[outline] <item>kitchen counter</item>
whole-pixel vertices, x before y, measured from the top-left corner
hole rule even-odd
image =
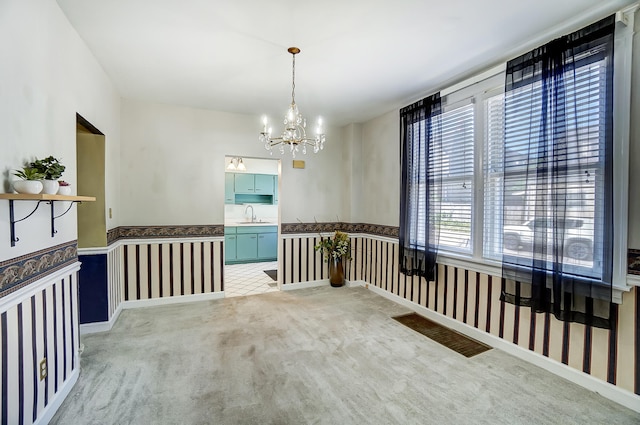
[[[257,226],[278,226],[278,222],[274,220],[275,221],[264,221],[262,222],[258,221],[254,222],[248,221],[225,221],[224,226],[227,227],[234,227]]]

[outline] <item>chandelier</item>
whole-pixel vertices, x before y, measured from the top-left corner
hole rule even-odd
[[[284,118],[284,124],[285,128],[280,137],[271,137],[272,129],[268,125],[267,116],[263,117],[263,129],[259,137],[260,142],[264,144],[266,150],[273,154],[273,148],[278,148],[282,155],[287,147],[294,158],[301,146],[302,153],[306,155],[307,147],[313,148],[315,154],[324,147],[325,135],[323,131],[321,118],[318,119],[318,123],[315,132],[315,137],[308,137],[305,130],[306,126],[306,119],[301,115],[295,102],[295,55],[300,53],[300,49],[296,47],[289,47],[288,52],[292,54],[293,59],[292,72],[292,100]]]

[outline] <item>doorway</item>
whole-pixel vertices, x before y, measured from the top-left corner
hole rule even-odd
[[[225,237],[225,297],[261,294],[278,290],[278,241],[280,221],[279,195],[280,179],[280,160],[234,156],[225,156],[225,192],[224,215]]]
[[[95,202],[85,203],[79,206],[77,214],[78,222],[78,248],[107,247],[106,216],[105,175],[105,135],[80,115],[77,113],[76,135],[77,194],[90,194],[96,198]]]

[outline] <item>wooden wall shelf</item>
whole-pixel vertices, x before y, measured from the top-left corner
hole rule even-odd
[[[13,247],[20,239],[16,237],[15,230],[15,224],[28,218],[35,213],[41,203],[44,202],[50,204],[51,232],[51,237],[54,237],[57,232],[55,228],[55,220],[63,216],[70,210],[74,203],[89,202],[95,201],[96,197],[84,196],[50,195],[46,194],[23,194],[5,193],[0,195],[0,200],[3,199],[9,200],[10,228],[11,246]],[[16,220],[14,216],[14,201],[36,201],[37,203],[33,211],[23,218]],[[56,216],[54,210],[54,205],[56,201],[65,202],[70,202],[69,206],[63,213]]]
[[[45,194],[26,194],[2,193],[0,195],[0,199],[14,200],[57,201],[63,201],[88,202],[95,201],[96,197],[84,196],[51,195]]]

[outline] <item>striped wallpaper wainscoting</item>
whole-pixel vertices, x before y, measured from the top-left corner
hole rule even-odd
[[[78,371],[79,326],[78,315],[78,286],[77,274],[81,264],[76,263],[45,277],[23,289],[18,293],[3,297],[0,301],[0,338],[2,342],[2,350],[0,354],[0,423],[5,424],[31,424],[37,421],[47,422],[51,417],[77,379]],[[44,379],[40,379],[39,364],[46,358],[48,373]]]
[[[107,251],[107,265],[108,297],[108,317],[110,321],[119,310],[119,309],[124,298],[124,270],[123,266],[124,260],[124,249],[122,245],[116,245]]]
[[[132,301],[211,293],[224,291],[224,242],[223,238],[191,240],[181,239],[163,241],[124,241],[121,247],[122,253],[119,259],[122,263],[122,279],[123,301]]]
[[[611,330],[589,327],[581,324],[558,321],[550,314],[532,314],[530,309],[520,307],[500,301],[500,293],[504,283],[500,277],[439,263],[435,281],[428,282],[422,278],[400,274],[398,267],[398,239],[382,236],[351,234],[352,258],[345,270],[347,280],[362,281],[416,304],[495,336],[631,392],[640,395],[640,292],[637,287],[623,294],[623,302],[614,306],[617,315],[616,326]],[[284,236],[282,242],[282,266],[284,283],[295,283],[310,280],[327,279],[327,267],[312,249],[319,239],[319,235],[298,234]]]

